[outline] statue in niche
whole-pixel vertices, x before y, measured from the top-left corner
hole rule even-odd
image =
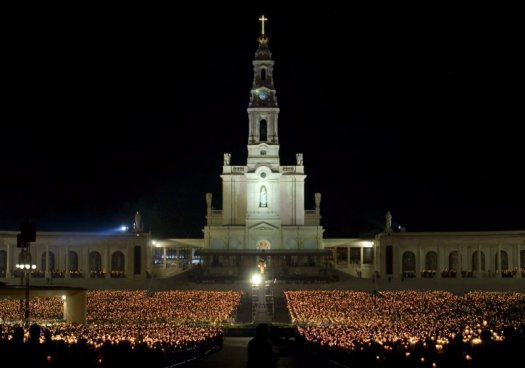
[[[262,186],[260,192],[260,203],[259,207],[267,207],[267,191],[265,187],[266,186]]]
[[[224,153],[224,158],[223,165],[225,166],[229,166],[230,164],[231,154],[229,153]]]
[[[297,153],[296,156],[297,166],[303,166],[303,154],[301,153]]]

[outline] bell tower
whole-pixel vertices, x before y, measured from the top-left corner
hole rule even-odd
[[[204,230],[206,247],[212,252],[216,249],[222,251],[233,250],[240,252],[247,250],[253,251],[294,250],[320,249],[322,245],[322,237],[323,229],[320,225],[320,195],[316,195],[316,209],[308,211],[304,209],[305,179],[303,153],[296,153],[296,164],[280,166],[278,119],[280,110],[277,102],[276,89],[274,85],[274,63],[269,46],[269,39],[265,31],[267,18],[263,15],[258,19],[261,23],[261,31],[257,39],[258,45],[253,62],[253,79],[247,111],[248,115],[248,152],[246,165],[233,165],[230,153],[224,153],[222,172],[222,210],[211,209],[211,194],[207,197],[207,225]]]
[[[247,110],[249,119],[248,156],[248,171],[252,172],[261,165],[268,166],[274,171],[278,171],[279,167],[279,150],[278,127],[278,118],[279,110],[277,102],[276,92],[273,81],[273,67],[274,63],[271,52],[268,47],[269,39],[265,32],[265,23],[268,19],[263,14],[259,20],[261,23],[261,33],[257,40],[259,45],[255,55],[255,60],[253,61],[254,75],[253,84],[250,93],[250,98],[249,105]]]

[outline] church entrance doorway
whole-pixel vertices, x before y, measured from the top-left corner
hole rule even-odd
[[[271,243],[267,240],[261,240],[256,244],[256,249],[263,251],[263,253],[257,260],[256,256],[257,267],[260,267],[260,263],[263,262],[264,264],[264,268],[270,267],[271,266],[271,262],[270,258],[272,258],[268,255],[264,255],[264,251],[272,249],[271,248]]]

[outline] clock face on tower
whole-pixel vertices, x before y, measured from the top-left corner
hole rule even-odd
[[[266,100],[268,97],[268,93],[266,91],[262,90],[263,91],[259,91],[258,94],[259,99],[264,100]]]

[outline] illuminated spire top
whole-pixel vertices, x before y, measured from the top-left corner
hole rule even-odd
[[[261,36],[265,36],[265,22],[268,21],[268,17],[267,19],[263,14],[260,19],[259,17],[259,21],[261,21]]]
[[[271,53],[268,47],[268,43],[269,39],[265,33],[265,22],[269,20],[263,15],[258,19],[261,23],[261,35],[258,37],[259,47],[255,55],[256,60],[271,60]]]

